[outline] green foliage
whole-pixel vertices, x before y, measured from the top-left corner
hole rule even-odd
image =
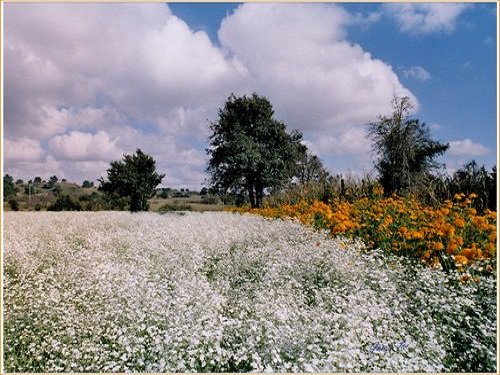
[[[302,134],[296,130],[287,134],[285,124],[274,119],[274,111],[268,99],[254,93],[251,97],[231,95],[226,102],[224,108],[219,109],[219,117],[217,122],[212,123],[210,127],[213,133],[209,138],[210,146],[206,151],[210,157],[207,172],[211,174],[211,187],[223,193],[229,192],[237,194],[247,191],[252,207],[261,207],[265,188],[279,188],[289,181],[297,172],[299,160],[307,149],[301,144]]]
[[[192,206],[188,204],[169,204],[167,203],[159,208],[160,213],[161,212],[180,211],[192,211]]]
[[[55,187],[57,182],[58,182],[58,177],[54,175],[50,177],[47,185],[50,188]]]
[[[344,177],[340,175],[325,177],[317,181],[313,180],[305,183],[294,183],[290,184],[284,189],[276,194],[269,195],[265,203],[271,207],[277,207],[286,204],[298,204],[301,200],[311,204],[316,201],[320,201],[328,203],[335,199],[343,200],[352,203],[363,197],[373,197],[373,190],[380,185],[367,174],[361,180],[350,175]]]
[[[57,199],[55,203],[50,205],[47,209],[49,211],[80,211],[82,208],[79,202],[74,200],[69,196],[67,195],[60,195]]]
[[[82,184],[82,188],[90,188],[94,186],[94,183],[92,181],[84,180]]]
[[[165,199],[169,198],[170,194],[169,193],[167,190],[168,189],[162,189],[161,193],[158,196],[163,199]]]
[[[210,195],[206,194],[208,195],[203,195],[201,198],[201,203],[206,204],[218,204],[220,203],[220,199],[218,196]]]
[[[484,212],[485,208],[495,212],[497,199],[496,194],[497,179],[496,166],[493,167],[491,171],[487,171],[484,165],[480,166],[473,160],[472,160],[454,173],[452,177],[445,177],[435,178],[426,190],[424,199],[425,203],[437,203],[442,202],[447,199],[452,199],[454,195],[462,193],[466,195],[476,194],[477,198],[472,202],[472,206],[480,212]]]
[[[108,180],[106,181],[102,178],[99,179],[100,184],[99,188],[107,197],[109,202],[121,208],[125,204],[131,212],[146,211],[149,209],[148,199],[154,196],[156,187],[162,180],[165,175],[161,175],[156,172],[155,160],[138,148],[136,153],[131,155],[124,155],[123,160],[111,162],[111,167],[107,170]]]
[[[9,205],[9,206],[12,211],[18,211],[19,209],[19,205],[17,201],[18,200],[12,199],[8,201]]]
[[[13,177],[7,174],[3,176],[3,194],[4,198],[8,197],[15,194],[15,186],[13,181]]]
[[[439,165],[433,160],[448,149],[449,145],[432,140],[430,132],[425,123],[420,123],[418,119],[411,119],[409,115],[412,108],[409,97],[394,98],[393,105],[393,113],[391,117],[379,116],[378,122],[370,123],[368,130],[373,143],[373,151],[380,157],[375,166],[380,174],[380,180],[386,196],[396,193],[403,195],[416,191],[430,179],[430,173]]]

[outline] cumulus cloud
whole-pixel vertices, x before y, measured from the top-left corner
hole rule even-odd
[[[52,138],[49,142],[49,151],[58,158],[64,160],[97,161],[102,160],[107,161],[111,161],[121,156],[122,152],[116,146],[116,140],[111,140],[108,134],[102,130],[94,134],[77,131],[73,131],[68,134],[58,135]]]
[[[220,46],[214,45],[203,31],[194,32],[164,4],[10,4],[5,4],[5,111],[5,137],[11,141],[29,139],[39,144],[31,158],[41,158],[63,175],[95,178],[105,173],[106,161],[141,148],[156,158],[159,167],[175,184],[203,178],[206,161],[204,150],[209,132],[208,122],[216,119],[218,109],[232,91],[238,95],[255,91],[268,97],[276,110],[276,116],[291,128],[301,129],[313,148],[332,154],[332,149],[318,147],[319,134],[341,143],[350,127],[365,124],[379,114],[390,113],[393,94],[408,95],[418,104],[411,92],[403,86],[390,65],[373,57],[360,46],[347,41],[346,26],[376,21],[380,15],[374,14],[363,20],[335,4],[243,4],[223,20],[219,32]],[[15,170],[26,178],[32,169],[15,162],[22,157],[12,142],[6,144],[6,170]]]
[[[23,138],[14,140],[7,138],[4,141],[4,157],[7,162],[18,162],[39,161],[43,158],[44,152],[39,141],[27,138]]]
[[[448,153],[452,155],[461,156],[483,156],[488,155],[491,151],[490,149],[479,143],[474,142],[468,138],[463,140],[453,141],[449,142],[450,146]]]
[[[467,9],[471,6],[467,4],[451,3],[408,3],[392,4],[385,4],[384,8],[387,14],[395,20],[401,32],[416,34],[427,34],[435,32],[444,32],[449,33],[455,30],[458,17]]]
[[[411,78],[423,81],[428,81],[431,77],[430,73],[422,67],[420,66],[413,66],[407,69],[403,69],[403,75],[408,78]]]
[[[322,153],[326,153],[334,155],[351,155],[356,156],[369,154],[370,151],[371,143],[367,136],[365,129],[358,127],[354,127],[334,136],[331,135],[322,137],[318,141],[318,146]]]
[[[242,5],[222,22],[219,34],[220,43],[245,66],[252,78],[252,87],[267,95],[276,108],[277,115],[292,127],[308,131],[326,131],[368,122],[379,113],[389,113],[394,93],[410,96],[417,105],[417,100],[400,82],[390,65],[374,58],[360,46],[345,41],[345,27],[350,21],[349,15],[339,6],[332,4],[247,4]]]

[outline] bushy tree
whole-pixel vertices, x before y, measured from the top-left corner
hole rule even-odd
[[[57,198],[56,202],[50,205],[47,209],[49,211],[79,211],[81,210],[81,206],[79,202],[74,200],[68,195],[62,195]]]
[[[92,181],[84,180],[82,184],[82,188],[90,188],[94,186],[94,183]]]
[[[50,187],[51,188],[55,186],[58,181],[58,177],[54,175],[50,177],[48,183],[48,187]]]
[[[425,183],[431,172],[439,166],[434,159],[445,152],[450,146],[433,140],[429,130],[425,123],[420,123],[418,119],[413,119],[409,116],[412,108],[409,97],[393,99],[393,112],[390,117],[379,116],[378,121],[369,124],[368,133],[373,142],[373,151],[378,157],[376,168],[380,175],[380,181],[387,196],[393,193],[403,194],[412,193],[419,189],[421,184]]]
[[[113,161],[110,167],[107,171],[108,179],[107,181],[102,178],[98,179],[100,183],[99,190],[105,193],[111,201],[115,201],[120,203],[126,202],[130,211],[134,212],[139,211],[147,211],[149,208],[148,200],[155,194],[155,189],[161,182],[165,175],[157,173],[155,160],[138,148],[136,153],[131,155],[125,155],[121,161]]]
[[[274,110],[268,99],[255,93],[249,96],[236,97],[233,93],[227,100],[223,108],[219,109],[218,120],[210,125],[213,134],[209,137],[210,147],[206,150],[210,158],[207,172],[211,174],[211,187],[223,194],[230,192],[234,194],[240,194],[246,190],[252,207],[261,207],[265,188],[278,188],[288,181],[296,174],[298,161],[305,152],[306,148],[301,144],[302,134],[296,130],[287,134],[285,124],[274,119]]]
[[[3,176],[3,194],[4,198],[15,194],[15,186],[13,181],[13,177],[7,174]]]
[[[18,211],[19,209],[19,204],[16,199],[13,199],[9,200],[9,206],[12,211]]]

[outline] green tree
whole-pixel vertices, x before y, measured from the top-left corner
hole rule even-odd
[[[56,184],[58,181],[58,177],[54,175],[50,177],[48,183],[48,187],[53,188]]]
[[[146,154],[142,150],[137,149],[136,153],[131,155],[125,155],[121,161],[113,161],[110,167],[107,171],[108,179],[107,181],[102,178],[99,179],[100,185],[98,189],[106,194],[111,201],[120,202],[126,202],[130,211],[134,212],[141,211],[147,211],[149,208],[148,199],[155,195],[155,189],[161,182],[165,175],[156,173],[156,162],[152,157]]]
[[[368,124],[368,133],[373,142],[373,151],[378,157],[376,168],[380,175],[380,181],[387,196],[393,193],[406,194],[416,192],[428,178],[431,172],[439,166],[434,159],[448,149],[449,145],[432,140],[429,129],[425,123],[420,123],[418,119],[412,119],[409,115],[412,108],[409,97],[393,99],[393,112],[390,117],[379,116],[378,121]]]
[[[82,184],[82,188],[91,188],[95,185],[94,184],[93,182],[88,180],[84,180]]]
[[[306,147],[301,144],[302,134],[296,130],[287,134],[285,124],[274,119],[274,110],[268,99],[253,92],[251,97],[244,96],[236,97],[233,93],[226,102],[224,108],[219,109],[218,120],[210,125],[213,134],[209,138],[210,147],[206,150],[210,158],[207,170],[211,175],[211,187],[222,194],[229,193],[240,194],[245,190],[248,194],[249,200],[252,207],[261,207],[265,189],[270,188],[278,189],[295,175],[299,158],[305,153]]]
[[[15,194],[15,186],[13,181],[13,177],[7,174],[3,176],[3,194],[4,198]]]

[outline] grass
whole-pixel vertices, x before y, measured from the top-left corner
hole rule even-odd
[[[171,206],[173,211],[177,205],[180,211],[182,207],[187,205],[191,207],[191,211],[199,212],[206,211],[222,211],[226,209],[234,208],[234,205],[214,204],[204,204],[201,200],[201,196],[197,195],[194,195],[189,197],[171,197],[164,199],[159,197],[155,197],[150,200],[150,210],[154,212],[160,211],[160,207],[167,205]]]

